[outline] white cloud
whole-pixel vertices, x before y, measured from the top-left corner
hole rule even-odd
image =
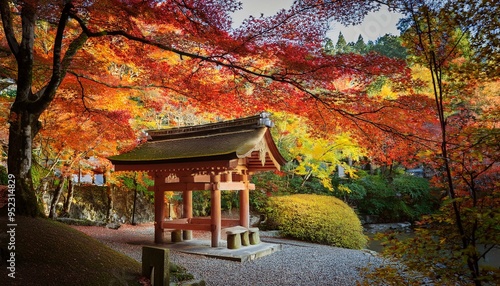
[[[379,11],[368,14],[361,25],[346,27],[338,23],[332,23],[331,30],[327,35],[327,37],[331,38],[335,43],[340,31],[341,31],[347,42],[355,42],[360,34],[366,42],[369,40],[375,41],[378,37],[388,34],[399,35],[396,25],[401,17],[400,14],[389,12],[387,8],[383,7]],[[244,19],[251,15],[255,17],[260,17],[261,13],[265,16],[271,16],[280,10],[289,8],[293,4],[294,0],[241,0],[243,9],[236,12],[233,15],[234,26],[239,26]]]
[[[360,34],[366,43],[369,40],[375,41],[379,37],[388,34],[398,35],[401,33],[397,30],[396,26],[402,15],[391,12],[383,6],[379,11],[368,14],[360,25],[346,27],[341,24],[337,23],[332,24],[331,31],[326,35],[335,42],[341,31],[347,42],[356,42]]]

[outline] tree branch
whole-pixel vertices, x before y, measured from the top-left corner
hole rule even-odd
[[[13,28],[12,20],[12,16],[10,8],[9,1],[4,0],[0,0],[0,11],[4,30],[5,36],[9,45],[10,49],[18,61],[19,61],[18,56],[19,58],[19,43],[17,42]]]
[[[43,112],[51,102],[55,96],[58,88],[65,76],[73,58],[77,52],[81,49],[89,37],[84,33],[82,33],[70,43],[63,57],[61,54],[62,52],[62,41],[65,29],[72,7],[71,3],[67,3],[64,8],[58,25],[54,47],[53,69],[51,78],[48,84],[38,92],[38,98],[33,109],[39,112]]]

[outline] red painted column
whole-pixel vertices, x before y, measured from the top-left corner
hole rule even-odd
[[[155,216],[155,243],[159,244],[164,242],[163,224],[165,208],[164,197],[164,192],[160,188],[162,177],[158,173],[154,173],[154,194]]]
[[[187,191],[183,191],[183,218],[192,218],[193,216],[192,195],[192,191],[190,190],[185,190]],[[183,233],[183,239],[186,240],[191,240],[192,238],[192,231],[190,230],[184,230]]]
[[[247,228],[249,227],[249,198],[248,175],[244,173],[243,177],[243,181],[245,185],[245,189],[239,191],[240,199],[240,225]]]
[[[216,184],[220,182],[220,174],[211,176],[212,187],[211,194],[211,228],[212,226],[211,233],[211,247],[218,247],[221,236],[221,192],[218,188],[218,184]]]

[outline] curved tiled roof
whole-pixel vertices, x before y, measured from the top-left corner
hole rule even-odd
[[[149,140],[129,152],[107,158],[116,166],[120,165],[124,170],[126,165],[144,164],[195,162],[202,162],[214,160],[229,160],[247,157],[255,156],[254,152],[265,145],[265,152],[269,153],[266,160],[272,160],[274,165],[283,165],[286,161],[281,155],[271,137],[269,129],[272,125],[266,112],[260,115],[228,121],[201,125],[159,130],[148,130]]]
[[[114,163],[123,162],[165,161],[174,160],[220,156],[224,156],[237,158],[246,154],[254,148],[259,141],[261,141],[267,129],[265,126],[258,129],[235,131],[227,133],[218,133],[210,135],[199,136],[169,139],[146,142],[130,152],[108,158]]]

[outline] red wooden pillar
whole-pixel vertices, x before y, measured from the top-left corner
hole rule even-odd
[[[239,194],[240,196],[240,225],[247,228],[249,227],[249,188],[248,175],[244,173],[243,178],[243,183],[245,184],[245,188],[244,190],[240,190]]]
[[[185,190],[187,191],[183,191],[183,218],[191,218],[193,217],[192,196],[192,191],[190,190]],[[191,240],[192,238],[192,231],[190,230],[184,230],[183,233],[183,239],[186,240]]]
[[[164,192],[160,189],[161,183],[163,178],[156,172],[154,175],[154,194],[155,216],[155,243],[159,244],[164,242],[163,224],[165,208],[164,197]]]
[[[212,187],[211,194],[211,228],[212,226],[211,233],[211,247],[218,247],[221,236],[221,192],[218,188],[218,184],[220,181],[220,174],[211,176]]]

